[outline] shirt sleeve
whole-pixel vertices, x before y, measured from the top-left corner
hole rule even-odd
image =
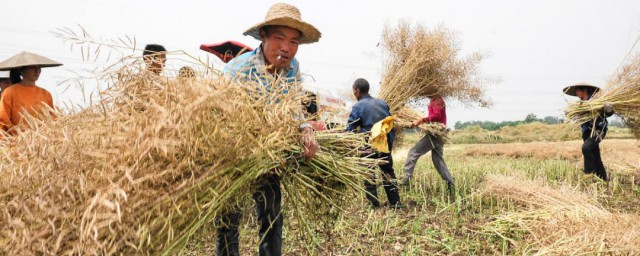
[[[10,90],[9,91],[5,91],[0,99],[1,104],[0,105],[0,129],[7,131],[12,125],[11,121],[12,105],[12,94]]]
[[[361,117],[360,108],[357,104],[352,107],[352,109],[348,121],[348,125],[346,129],[344,130],[349,132],[354,131],[359,127],[360,127],[362,122]]]
[[[296,82],[301,84],[302,83],[304,82],[304,79],[301,72],[300,71],[299,65],[298,61],[294,58],[294,65],[293,69],[295,80]]]
[[[239,69],[239,64],[235,61],[238,61],[235,59],[233,59],[224,67],[223,72],[225,74],[231,78],[235,78]]]
[[[55,110],[51,93],[45,91],[47,96],[46,103],[51,109],[50,112],[51,116],[55,118],[56,117]]]

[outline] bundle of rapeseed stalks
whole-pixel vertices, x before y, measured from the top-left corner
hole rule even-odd
[[[543,184],[538,181],[527,181],[517,177],[493,175],[487,177],[485,191],[501,198],[507,199],[522,207],[519,211],[505,213],[487,226],[487,230],[496,233],[510,241],[514,246],[519,247],[527,254],[552,254],[556,255],[577,254],[640,254],[640,216],[609,211],[600,205],[594,196],[578,191],[574,188],[566,186],[556,189]]]
[[[285,191],[294,194],[309,188],[300,198],[288,197],[300,205],[318,200],[339,207],[338,195],[361,193],[361,186],[373,161],[357,158],[357,148],[364,146],[364,139],[358,135],[346,134],[318,135],[322,150],[311,161],[305,161],[300,156],[301,149],[298,127],[302,121],[293,117],[302,109],[296,96],[298,85],[282,83],[282,87],[267,87],[246,81],[238,84],[212,73],[189,80],[169,78],[141,71],[134,63],[124,63],[117,72],[107,73],[111,85],[94,105],[71,114],[59,114],[57,119],[29,120],[37,124],[0,144],[3,156],[0,162],[0,210],[0,255],[122,255],[143,254],[147,255],[170,254],[184,245],[199,228],[210,223],[223,212],[235,207],[249,194],[257,178],[268,173],[281,174]],[[305,207],[296,207],[293,211],[306,211]],[[317,190],[332,191],[318,194]]]
[[[412,100],[420,100],[432,96],[439,95],[444,98],[456,99],[462,102],[488,104],[484,97],[482,87],[484,80],[479,76],[478,65],[483,58],[482,54],[474,53],[466,57],[459,57],[459,51],[458,40],[453,33],[444,27],[430,30],[421,25],[413,26],[405,21],[401,21],[396,27],[386,26],[383,32],[382,40],[384,67],[380,91],[378,96],[389,104],[392,113],[399,110]]]
[[[422,132],[430,135],[441,140],[442,142],[447,143],[451,142],[450,135],[450,130],[446,126],[441,123],[437,123],[424,123],[420,124],[417,128]],[[410,128],[412,125],[411,121],[416,120],[423,117],[423,115],[416,111],[407,107],[405,107],[394,113],[398,119],[396,122],[398,129],[403,129]],[[402,142],[402,135],[400,135],[399,141]]]
[[[384,28],[382,40],[384,67],[379,97],[387,102],[393,115],[398,113],[399,124],[411,122],[421,116],[414,116],[416,112],[408,108],[408,103],[424,100],[429,97],[438,95],[448,99],[456,99],[465,103],[478,103],[483,106],[489,105],[488,101],[484,98],[482,86],[486,82],[479,76],[478,65],[483,58],[482,54],[476,52],[466,57],[459,57],[459,51],[458,40],[454,34],[443,26],[432,31],[421,25],[413,26],[405,21],[400,21],[396,27],[388,26]],[[420,127],[423,131],[448,142],[448,134],[446,128],[436,124],[427,124]]]
[[[593,95],[591,99],[587,101],[581,101],[574,103],[569,106],[566,114],[568,119],[578,123],[582,123],[595,119],[602,114],[605,103],[612,103],[614,112],[622,117],[626,124],[637,138],[640,138],[640,54],[638,54],[622,67],[610,80],[602,90]]]

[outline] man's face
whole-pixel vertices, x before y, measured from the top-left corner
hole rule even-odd
[[[352,87],[353,94],[357,100],[360,100],[361,95],[360,90],[356,89],[356,87]]]
[[[150,56],[144,58],[147,64],[148,70],[157,74],[161,73],[165,65],[166,61],[166,54],[164,53],[156,53],[158,54],[148,55]]]
[[[262,39],[264,56],[267,63],[271,65],[276,69],[286,68],[290,65],[297,52],[298,46],[300,41],[301,35],[300,31],[289,27],[281,26],[275,26],[268,28],[269,32],[261,30],[260,34]]]
[[[23,80],[32,81],[36,81],[38,80],[41,73],[41,67],[37,66],[28,66],[30,67],[25,67],[22,72]]]

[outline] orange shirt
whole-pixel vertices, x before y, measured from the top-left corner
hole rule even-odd
[[[46,90],[37,86],[26,86],[18,83],[6,89],[2,94],[0,101],[0,128],[5,131],[7,131],[16,125],[20,124],[22,120],[22,113],[26,112],[32,115],[37,115],[45,104],[52,108],[53,108],[53,102],[51,94]]]

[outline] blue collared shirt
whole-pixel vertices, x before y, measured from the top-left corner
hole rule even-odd
[[[260,83],[263,87],[264,85],[268,91],[273,88],[272,81],[276,81],[276,75],[272,74],[267,71],[267,64],[262,51],[262,44],[254,50],[243,54],[231,60],[224,69],[224,73],[228,74],[231,78],[239,80],[244,79]],[[277,75],[283,80],[275,86],[283,86],[282,82],[287,83],[302,83],[303,79],[299,70],[299,63],[294,56],[289,67],[281,69]],[[294,116],[294,118],[304,120],[304,113],[299,114]],[[307,122],[300,125],[300,128],[311,127]],[[280,88],[284,94],[288,93],[287,88]],[[274,103],[277,103],[281,100],[276,98]]]
[[[365,95],[357,103],[353,105],[351,113],[348,120],[348,126],[345,131],[355,131],[360,126],[360,132],[368,132],[372,129],[373,125],[387,117],[391,116],[390,110],[387,104],[384,100],[374,98],[369,95]],[[387,136],[388,143],[391,150],[395,137],[395,131],[391,131]]]
[[[275,76],[267,71],[267,64],[262,51],[262,44],[254,50],[243,54],[231,60],[224,69],[224,73],[228,74],[233,78],[241,78],[238,76],[243,76],[243,78],[255,81],[269,88],[272,86],[268,81],[268,79],[275,80]],[[285,83],[301,83],[303,79],[299,70],[299,63],[297,59],[293,58],[289,67],[281,69],[278,74],[280,78],[283,78]]]

